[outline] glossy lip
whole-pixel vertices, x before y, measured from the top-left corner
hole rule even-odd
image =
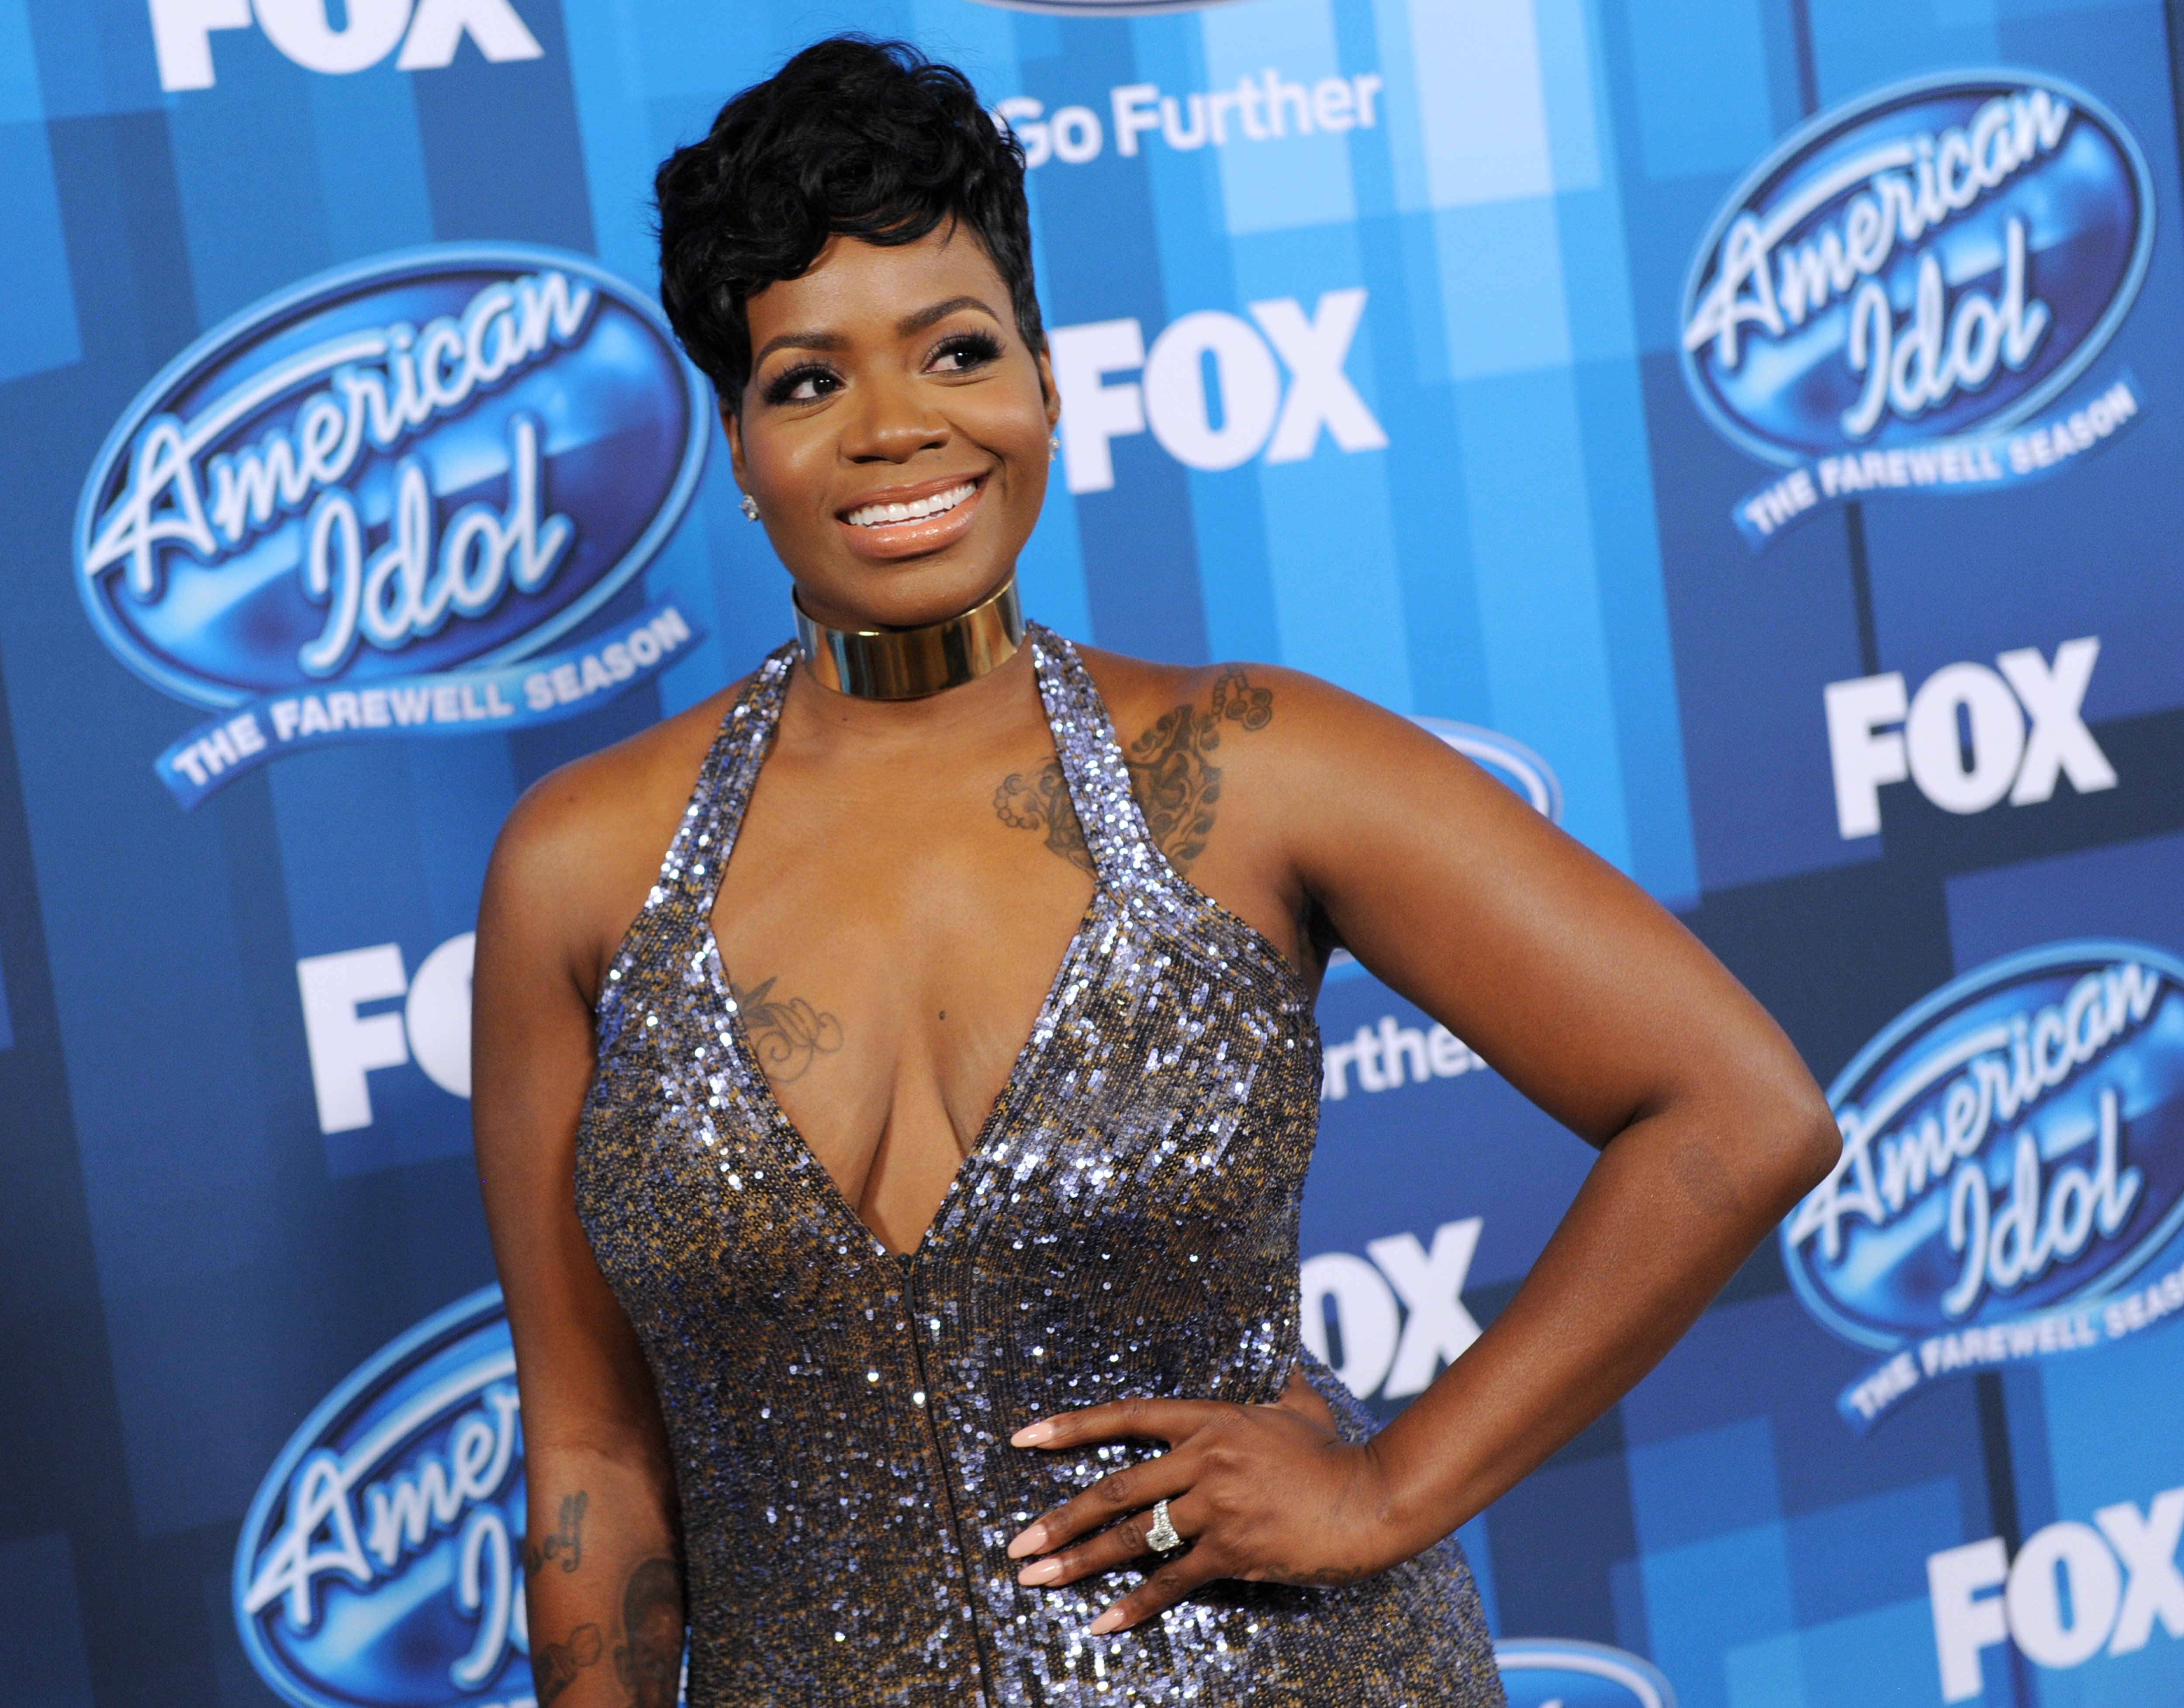
[[[993,471],[961,472],[916,483],[882,488],[860,497],[836,512],[836,522],[852,553],[868,559],[887,561],[939,550],[964,536],[975,520]],[[906,504],[953,489],[967,481],[975,483],[976,489],[954,509],[938,516],[866,527],[851,525],[845,518],[855,511],[877,503]]]

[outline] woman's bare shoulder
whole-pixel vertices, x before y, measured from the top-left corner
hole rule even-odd
[[[1269,761],[1305,757],[1322,749],[1390,739],[1401,742],[1417,733],[1404,721],[1376,705],[1301,670],[1260,662],[1234,661],[1188,666],[1160,663],[1088,646],[1078,649],[1098,688],[1126,752],[1141,742],[1157,741],[1163,728],[1180,731],[1186,723],[1210,720],[1212,730],[1240,731],[1266,737],[1251,744],[1258,757]]]
[[[687,710],[600,751],[559,767],[526,789],[508,817],[497,840],[488,877],[488,913],[502,919],[526,918],[531,929],[543,929],[573,951],[572,962],[587,965],[619,939],[656,875],[721,723],[750,678],[745,678]]]
[[[1150,829],[1172,861],[1207,882],[1293,887],[1306,865],[1324,866],[1323,844],[1342,845],[1361,804],[1431,795],[1474,801],[1480,775],[1450,748],[1403,716],[1304,672],[1250,661],[1175,667],[1086,648],[1082,655],[1106,701]],[[1201,851],[1213,863],[1193,871]]]

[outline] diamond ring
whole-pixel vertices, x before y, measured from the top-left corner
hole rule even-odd
[[[1174,1551],[1184,1545],[1184,1540],[1174,1528],[1169,1515],[1167,1499],[1161,1499],[1152,1508],[1153,1521],[1145,1538],[1147,1545],[1155,1551],[1164,1554]]]

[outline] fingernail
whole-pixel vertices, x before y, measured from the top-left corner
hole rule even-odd
[[[1118,1610],[1112,1608],[1098,1617],[1089,1628],[1089,1633],[1095,1635],[1106,1635],[1116,1630],[1123,1621]]]
[[[1030,1586],[1045,1583],[1059,1577],[1063,1570],[1059,1560],[1045,1560],[1036,1563],[1020,1572],[1018,1581],[1021,1585]]]
[[[1045,1545],[1045,1533],[1042,1526],[1035,1525],[1019,1534],[1010,1544],[1007,1551],[1008,1558],[1021,1558],[1043,1551]]]
[[[1012,1437],[1011,1444],[1020,1447],[1037,1446],[1052,1437],[1055,1432],[1052,1422],[1043,1421],[1027,1426]]]

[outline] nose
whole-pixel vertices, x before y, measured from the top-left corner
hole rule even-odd
[[[923,450],[944,447],[952,434],[946,419],[927,406],[913,386],[900,380],[881,379],[861,388],[862,407],[844,433],[842,453],[853,463],[905,463]]]

